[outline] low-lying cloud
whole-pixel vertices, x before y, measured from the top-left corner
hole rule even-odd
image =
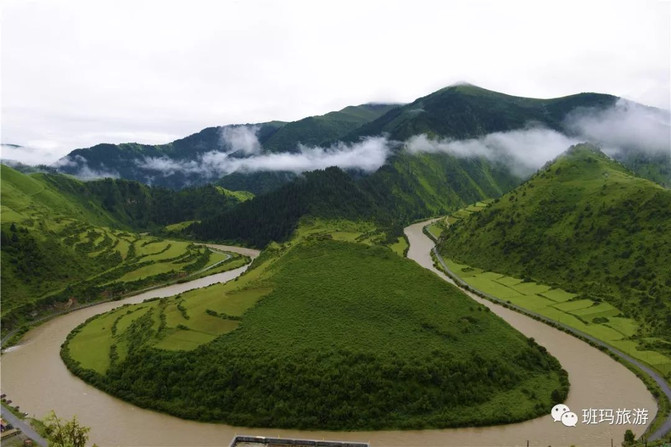
[[[606,153],[617,158],[626,151],[635,151],[651,155],[669,155],[671,150],[669,112],[643,106],[620,99],[614,106],[606,109],[581,109],[570,114],[563,124],[563,131],[536,126],[504,132],[495,132],[476,138],[462,140],[431,138],[425,135],[416,135],[403,142],[392,141],[383,136],[369,137],[354,143],[337,143],[329,147],[310,147],[299,144],[295,151],[276,153],[265,151],[257,136],[260,127],[251,125],[227,126],[221,130],[217,146],[193,159],[183,160],[166,157],[146,157],[135,163],[146,178],[166,177],[177,174],[201,178],[208,181],[236,172],[249,173],[264,171],[285,171],[297,173],[335,166],[342,168],[374,172],[386,162],[391,153],[399,147],[410,153],[444,153],[461,158],[483,158],[506,165],[515,175],[525,178],[573,145],[582,142],[590,142],[603,148]],[[79,168],[77,176],[86,179],[105,177],[119,177],[118,173],[103,166],[98,169],[91,169],[84,158],[78,156],[74,158],[64,158],[58,163]]]
[[[115,170],[109,169],[103,164],[100,169],[94,169],[89,166],[87,160],[80,155],[75,155],[62,158],[55,162],[52,167],[59,169],[60,168],[69,168],[75,171],[73,175],[82,180],[94,180],[104,178],[119,178],[120,174]]]
[[[463,140],[439,139],[431,139],[424,135],[411,137],[406,144],[407,150],[411,153],[427,152],[432,153],[446,153],[458,157],[481,157],[508,165],[514,174],[523,177],[531,174],[548,161],[556,157],[577,141],[563,134],[553,130],[542,128],[527,129],[492,133],[479,138]]]
[[[258,126],[251,126],[242,125],[238,126],[227,126],[223,128],[220,134],[220,143],[225,152],[235,152],[240,151],[246,155],[256,154],[261,152],[262,148],[257,136],[259,128]]]
[[[601,147],[604,152],[617,158],[627,150],[652,155],[664,155],[671,156],[671,137],[670,116],[668,111],[647,107],[621,99],[614,106],[604,109],[581,109],[569,115],[564,122],[565,133],[542,127],[535,127],[504,132],[496,132],[477,138],[464,140],[442,139],[432,139],[424,135],[413,136],[406,143],[406,148],[410,153],[426,152],[435,153],[442,152],[458,157],[483,157],[495,162],[504,163],[518,176],[527,177],[549,161],[554,159],[572,145],[582,142],[589,142]]]
[[[249,173],[261,171],[286,171],[298,173],[335,166],[345,169],[358,169],[367,172],[373,172],[383,165],[390,151],[388,140],[384,137],[372,137],[353,144],[338,143],[328,148],[299,146],[297,152],[267,153],[259,153],[260,149],[256,150],[252,156],[241,158],[234,155],[236,151],[243,150],[240,146],[233,146],[228,152],[212,151],[203,154],[195,160],[180,161],[163,157],[148,157],[138,164],[139,168],[160,172],[166,176],[180,172],[186,174],[196,174],[209,178],[217,178],[235,172]],[[250,140],[244,140],[245,144]]]
[[[55,161],[58,158],[53,156],[51,148],[47,147],[25,146],[21,146],[9,144],[0,144],[0,159],[9,162],[16,162],[34,166]]]
[[[621,98],[614,106],[604,110],[596,111],[588,109],[577,110],[567,117],[565,124],[569,132],[603,147],[606,152],[618,152],[624,149],[628,149],[651,154],[668,154],[671,149],[671,128],[669,111],[644,106]]]

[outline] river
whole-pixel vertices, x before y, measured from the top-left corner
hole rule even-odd
[[[600,446],[620,445],[625,430],[630,427],[637,435],[643,432],[645,425],[582,425],[582,409],[647,408],[651,421],[656,411],[655,401],[640,380],[631,372],[605,354],[572,336],[529,318],[481,299],[473,297],[527,336],[533,337],[560,361],[569,374],[572,387],[566,404],[580,417],[576,427],[566,427],[546,416],[526,422],[502,426],[437,430],[361,432],[334,432],[267,429],[251,429],[226,425],[194,422],[139,408],[104,393],[78,379],[66,369],[59,355],[60,346],[69,332],[89,317],[127,303],[136,303],[152,297],[170,296],[194,288],[229,280],[243,273],[246,267],[189,282],[154,290],[120,301],[102,304],[60,316],[28,332],[18,345],[7,350],[2,356],[2,391],[25,411],[42,419],[52,408],[60,417],[69,418],[76,414],[83,425],[91,427],[90,438],[100,446],[227,446],[235,434],[361,441],[370,442],[372,446],[525,446],[528,440],[531,446],[557,446],[561,445]],[[429,253],[433,243],[421,231],[424,224],[420,222],[405,229],[411,246],[407,256],[426,268],[435,271]],[[225,247],[254,257],[257,252]]]

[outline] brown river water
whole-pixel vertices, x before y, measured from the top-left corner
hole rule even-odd
[[[576,427],[566,427],[549,415],[521,423],[491,427],[436,430],[363,432],[335,432],[268,429],[255,429],[189,421],[137,407],[109,395],[83,382],[68,371],[59,356],[60,346],[69,332],[88,318],[127,303],[136,303],[152,297],[166,297],[191,289],[229,280],[243,273],[246,267],[215,275],[190,282],[153,290],[121,301],[102,304],[57,317],[28,332],[19,345],[6,350],[1,359],[1,390],[25,411],[41,419],[52,409],[62,418],[78,417],[82,424],[91,427],[90,440],[102,446],[227,446],[236,434],[370,442],[372,446],[526,446],[528,441],[530,446],[601,446],[620,445],[626,428],[639,435],[647,425],[611,425],[605,422],[594,425],[582,424],[583,409],[647,409],[651,421],[657,409],[654,399],[636,376],[605,354],[572,336],[522,315],[475,297],[526,336],[532,337],[558,359],[569,374],[571,389],[566,405],[579,416]],[[435,272],[429,253],[433,244],[422,232],[423,222],[405,229],[411,245],[408,257]],[[235,249],[244,254],[254,256],[257,252]]]

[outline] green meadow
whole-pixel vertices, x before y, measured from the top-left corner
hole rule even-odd
[[[589,299],[578,298],[576,294],[531,281],[526,282],[521,279],[483,270],[445,259],[446,263],[450,270],[474,288],[523,308],[527,309],[593,336],[628,354],[633,357],[646,363],[666,375],[671,374],[671,358],[652,349],[642,349],[641,342],[636,336],[641,326],[636,320],[624,317],[621,311],[608,303]],[[658,341],[654,338],[648,341]]]

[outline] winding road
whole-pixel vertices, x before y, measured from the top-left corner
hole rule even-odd
[[[136,303],[155,296],[169,296],[191,289],[233,279],[247,268],[242,268],[185,283],[154,290],[115,303],[105,303],[55,318],[28,332],[19,345],[8,349],[2,357],[2,389],[25,411],[42,418],[52,409],[63,419],[77,415],[81,423],[91,427],[91,440],[102,446],[182,446],[186,445],[213,446],[227,445],[235,434],[360,441],[369,441],[372,446],[523,446],[576,445],[587,446],[619,445],[627,428],[638,434],[644,431],[646,425],[579,424],[575,427],[567,427],[553,421],[549,415],[521,423],[490,427],[431,430],[363,432],[333,432],[266,429],[250,429],[225,425],[194,422],[139,408],[108,395],[78,379],[65,368],[59,356],[60,345],[71,330],[90,317],[127,303]],[[572,386],[566,404],[581,417],[583,409],[642,408],[648,410],[651,420],[656,411],[655,401],[642,383],[634,374],[605,354],[574,337],[521,314],[472,295],[473,299],[482,303],[525,335],[534,338],[559,360],[568,373]],[[423,222],[405,229],[410,242],[409,257],[447,280],[446,276],[434,268],[430,253],[434,243],[422,233]],[[235,249],[243,254],[250,256],[250,251]]]

